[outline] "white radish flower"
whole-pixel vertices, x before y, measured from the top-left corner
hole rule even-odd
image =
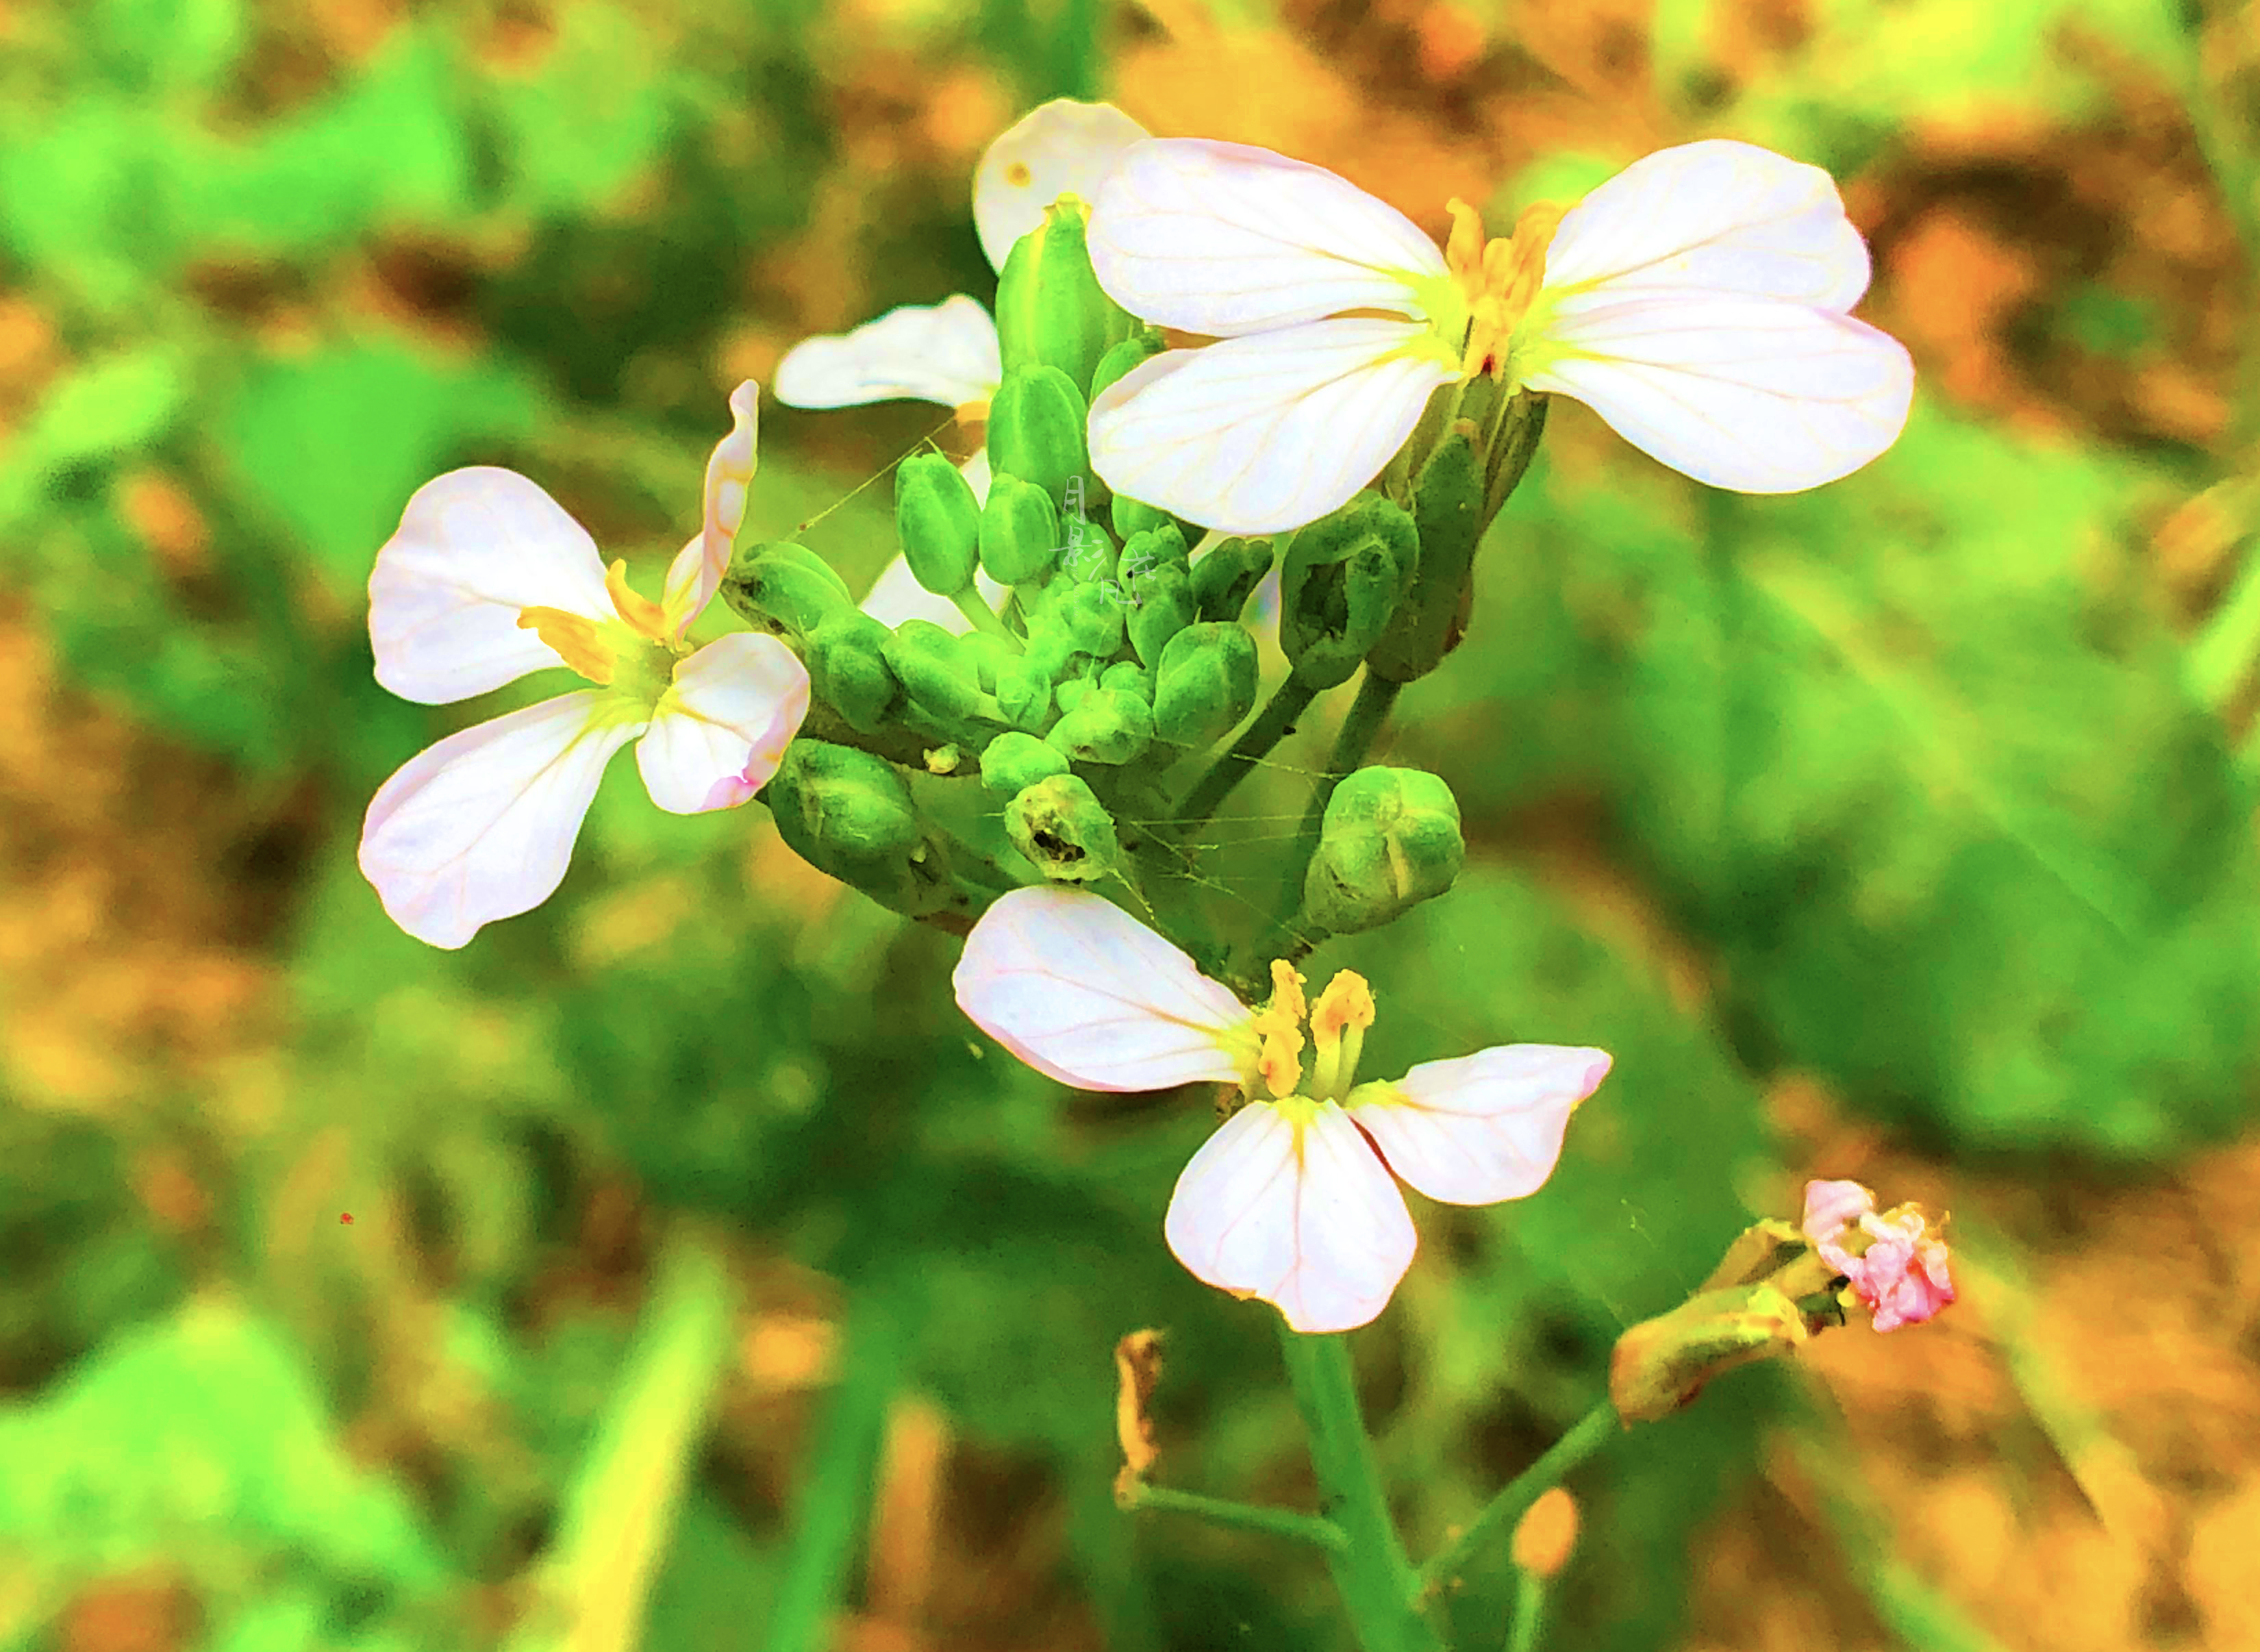
[[[729,397],[734,424],[706,466],[702,527],[672,562],[658,603],[628,588],[624,561],[605,569],[593,540],[537,484],[507,469],[479,466],[449,472],[418,489],[372,571],[369,626],[379,683],[408,700],[442,704],[491,690],[537,669],[564,665],[593,684],[450,735],[408,762],[381,787],[367,810],[358,862],[390,916],[407,933],[438,948],[460,948],[485,924],[532,909],[556,889],[605,764],[620,747],[638,739],[637,763],[654,803],[674,813],[734,807],[768,783],[809,706],[810,680],[799,660],[773,636],[734,633],[693,651],[684,634],[719,588],[756,464],[757,387],[748,381]]]
[[[1438,388],[1490,374],[1510,390],[1559,393],[1585,402],[1629,442],[1699,482],[1745,493],[1794,492],[1842,477],[1882,454],[1903,428],[1913,391],[1913,363],[1896,340],[1849,314],[1869,284],[1869,255],[1827,173],[1749,144],[1710,139],[1650,154],[1571,205],[1529,208],[1510,238],[1487,241],[1475,210],[1455,199],[1448,246],[1440,250],[1408,218],[1330,172],[1256,147],[1198,139],[1149,139],[1126,152],[1098,192],[1089,229],[1090,255],[1102,287],[1135,317],[1221,340],[1153,357],[1096,398],[1090,428],[1092,467],[1114,490],[1227,533],[1277,533],[1327,515],[1370,481],[1411,436]]]
[[[1399,1080],[1355,1084],[1355,1067],[1375,1007],[1365,981],[1344,970],[1307,1006],[1300,976],[1284,962],[1273,964],[1274,997],[1262,1011],[1249,1009],[1174,946],[1098,895],[1043,887],[1014,890],[995,902],[974,926],[954,977],[957,1001],[969,1017],[1018,1058],[1047,1076],[1090,1091],[1147,1091],[1205,1080],[1239,1085],[1248,1099],[1197,1152],[1177,1181],[1163,1228],[1171,1250],[1197,1277],[1227,1292],[1271,1302],[1298,1333],[1343,1332],[1368,1323],[1383,1310],[1414,1257],[1418,1241],[1398,1182],[1441,1202],[1477,1206],[1527,1196],[1544,1184],[1557,1161],[1570,1116],[1609,1071],[1610,1057],[1599,1049],[1524,1044],[1416,1066]],[[1313,1058],[1303,1063],[1305,1022]]]

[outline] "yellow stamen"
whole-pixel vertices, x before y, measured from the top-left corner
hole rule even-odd
[[[1255,1017],[1254,1027],[1262,1041],[1257,1068],[1274,1098],[1294,1094],[1301,1080],[1300,1055],[1305,1042],[1301,1025],[1307,1009],[1302,990],[1303,979],[1286,961],[1274,960],[1271,968],[1275,990],[1269,1004]]]
[[[600,686],[609,686],[614,679],[617,662],[613,653],[599,637],[596,622],[583,616],[545,605],[522,608],[517,622],[519,628],[530,629],[576,673]]]
[[[1529,313],[1544,283],[1546,254],[1567,208],[1556,203],[1537,203],[1520,213],[1512,237],[1484,241],[1480,219],[1466,204],[1455,199],[1448,204],[1455,221],[1446,252],[1448,267],[1468,299],[1470,320],[1462,354],[1462,371],[1469,378],[1487,371],[1496,377],[1505,377],[1513,335]]]
[[[1453,222],[1445,250],[1448,269],[1471,301],[1480,294],[1483,283],[1480,272],[1484,249],[1485,232],[1478,210],[1455,197],[1446,204]]]
[[[1362,1048],[1364,1031],[1373,1026],[1376,1007],[1367,982],[1353,971],[1341,970],[1334,976],[1310,1012],[1310,1025],[1314,1050],[1312,1080],[1312,1094],[1323,1099],[1336,1098],[1349,1087]]]
[[[611,565],[606,576],[607,591],[620,619],[633,631],[654,641],[665,641],[666,623],[662,605],[634,591],[627,583],[626,561],[619,559]]]

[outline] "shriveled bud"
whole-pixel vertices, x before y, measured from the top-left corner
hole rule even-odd
[[[981,775],[984,788],[1010,797],[1046,780],[1068,772],[1069,760],[1055,747],[1028,733],[1014,730],[992,738],[981,757]]]
[[[850,726],[865,733],[875,733],[900,711],[905,697],[902,685],[885,659],[885,649],[892,635],[883,623],[850,607],[825,619],[806,638],[805,660],[815,694],[839,712]]]
[[[1094,401],[1109,387],[1140,365],[1167,349],[1166,339],[1159,329],[1145,326],[1111,347],[1098,362],[1088,387],[1088,398]]]
[[[905,783],[890,763],[859,749],[805,739],[795,740],[764,793],[778,830],[789,847],[812,864],[898,911],[914,915],[937,910],[951,898],[950,881],[935,849],[927,842]]]
[[[1049,571],[1063,543],[1058,511],[1045,489],[1011,474],[993,475],[989,497],[981,514],[979,537],[981,565],[991,578],[1006,586],[1038,579]]]
[[[1325,812],[1320,840],[1305,877],[1305,915],[1334,934],[1345,934],[1377,927],[1451,887],[1465,859],[1459,811],[1448,785],[1435,776],[1414,769],[1372,767],[1352,773],[1337,785]]]
[[[1068,709],[1046,737],[1049,743],[1076,761],[1116,765],[1135,761],[1150,745],[1154,731],[1153,715],[1146,702],[1134,695],[1102,687],[1086,690]]]
[[[1574,1549],[1580,1525],[1577,1503],[1568,1490],[1557,1485],[1542,1493],[1518,1521],[1511,1541],[1510,1555],[1516,1567],[1542,1580],[1550,1580],[1564,1569]]]
[[[1266,538],[1232,538],[1222,540],[1191,567],[1191,582],[1201,621],[1237,622],[1248,599],[1269,571],[1274,558],[1273,542]]]
[[[896,527],[903,553],[919,584],[937,595],[951,597],[970,586],[979,552],[981,507],[963,474],[944,454],[929,451],[905,459],[898,468],[896,482]]]
[[[1456,642],[1484,523],[1485,476],[1472,425],[1463,424],[1443,439],[1423,468],[1415,485],[1413,518],[1418,533],[1418,561],[1411,587],[1368,661],[1375,675],[1400,683],[1412,682],[1434,669]]]
[[[1081,485],[1088,490],[1086,433],[1087,404],[1076,385],[1058,368],[1031,364],[1009,371],[991,400],[986,433],[992,472],[1017,476],[1043,488],[1056,505],[1066,509],[1069,478],[1084,478]]]
[[[1196,606],[1186,573],[1181,564],[1164,562],[1146,571],[1129,583],[1133,604],[1126,619],[1129,639],[1140,660],[1150,667],[1157,663],[1169,643],[1195,619]]]
[[[1005,829],[1015,847],[1051,880],[1078,883],[1097,880],[1113,869],[1119,859],[1119,841],[1112,819],[1084,780],[1071,774],[1061,774],[1028,786],[1014,797],[1005,811]]]
[[[885,662],[913,701],[948,719],[961,719],[976,716],[983,709],[984,697],[979,686],[977,659],[958,637],[931,621],[912,619],[902,622],[882,650]]]
[[[1258,653],[1253,637],[1236,623],[1202,623],[1180,631],[1162,651],[1153,700],[1156,736],[1172,744],[1197,748],[1213,742],[1243,720],[1255,704],[1259,676]]]
[[[1619,1338],[1612,1357],[1609,1390],[1614,1408],[1626,1423],[1657,1420],[1691,1402],[1706,1382],[1734,1368],[1799,1348],[1812,1334],[1799,1305],[1772,1283],[1760,1284],[1700,1292],[1670,1312],[1632,1327]]]
[[[1007,372],[1026,362],[1062,370],[1080,392],[1087,392],[1100,359],[1134,333],[1138,324],[1104,292],[1092,270],[1085,243],[1087,207],[1070,197],[1047,208],[1045,223],[1017,240],[998,276],[996,312],[1002,364]]]
[[[1377,495],[1367,492],[1331,515],[1298,530],[1288,544],[1284,564],[1280,640],[1298,681],[1316,689],[1333,687],[1347,680],[1381,639],[1417,568],[1420,546],[1412,520],[1398,506]]]
[[[805,546],[785,540],[742,546],[734,550],[719,590],[723,599],[740,617],[756,628],[799,639],[833,615],[855,606],[846,583],[824,559]]]

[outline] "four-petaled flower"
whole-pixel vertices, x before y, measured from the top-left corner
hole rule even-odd
[[[450,735],[409,762],[379,789],[367,812],[358,860],[388,912],[407,933],[439,948],[461,948],[485,924],[537,906],[559,883],[604,768],[619,747],[641,736],[637,762],[654,803],[674,813],[698,812],[741,804],[769,781],[808,708],[809,678],[798,658],[770,635],[731,633],[693,651],[684,634],[719,587],[755,464],[757,388],[747,382],[730,397],[733,429],[713,451],[705,471],[702,527],[672,562],[658,603],[631,590],[621,561],[606,569],[590,537],[538,485],[512,471],[483,466],[455,470],[426,483],[408,501],[399,529],[380,551],[370,582],[370,630],[379,683],[408,700],[442,704],[488,691],[542,668],[565,665],[593,684]]]
[[[1949,1248],[1933,1224],[1911,1203],[1878,1214],[1873,1192],[1855,1181],[1808,1181],[1801,1227],[1827,1264],[1846,1277],[1857,1299],[1870,1310],[1877,1332],[1887,1332],[1928,1319],[1956,1299],[1948,1267]]]
[[[1444,1203],[1481,1205],[1534,1193],[1553,1171],[1570,1113],[1608,1072],[1609,1055],[1595,1048],[1517,1044],[1417,1066],[1396,1082],[1353,1083],[1374,1002],[1363,980],[1344,970],[1307,1006],[1300,977],[1284,962],[1273,965],[1274,997],[1262,1011],[1249,1009],[1173,945],[1095,894],[1026,888],[1000,898],[974,926],[954,977],[957,1000],[969,1017],[1024,1062],[1051,1077],[1091,1091],[1149,1091],[1203,1080],[1238,1084],[1247,1099],[1196,1154],[1178,1179],[1164,1226],[1170,1248],[1196,1277],[1227,1291],[1273,1303],[1297,1332],[1341,1332],[1368,1323],[1382,1310],[1413,1259],[1417,1240],[1398,1181]],[[1312,1057],[1306,1072],[1302,1058],[1306,1021]]]
[[[1841,477],[1879,455],[1903,428],[1912,395],[1913,365],[1896,340],[1849,314],[1869,284],[1869,256],[1827,173],[1747,144],[1708,139],[1649,154],[1567,209],[1543,205],[1525,211],[1512,238],[1486,243],[1476,211],[1454,200],[1449,244],[1441,252],[1409,218],[1331,173],[1257,147],[1198,139],[1148,139],[1122,155],[1098,192],[1088,236],[1092,265],[1104,289],[1135,317],[1222,340],[1154,357],[1097,397],[1090,428],[1092,468],[1116,490],[1228,533],[1277,533],[1327,514],[1373,478],[1411,435],[1437,388],[1489,373],[1512,390],[1558,392],[1584,402],[1634,446],[1703,483],[1746,492],[1796,491]]]

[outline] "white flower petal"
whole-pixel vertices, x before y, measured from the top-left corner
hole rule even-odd
[[[407,933],[438,948],[460,948],[485,924],[530,910],[554,891],[568,868],[571,849],[605,764],[643,726],[640,722],[600,718],[610,696],[589,689],[561,696],[451,735],[410,761],[380,788],[367,810],[358,862],[390,916]]]
[[[1093,469],[1116,491],[1228,533],[1267,533],[1302,526],[1340,506],[1379,473],[1412,433],[1432,391],[1457,376],[1451,368],[1429,354],[1402,353],[1425,330],[1414,324],[1377,318],[1345,318],[1320,322],[1155,356],[1102,392],[1091,409],[1089,442]]]
[[[1369,1144],[1335,1103],[1316,1103],[1309,1125],[1298,1126],[1292,1113],[1312,1104],[1256,1102],[1234,1113],[1198,1150],[1178,1179],[1165,1221],[1165,1236],[1174,1254],[1198,1279],[1226,1291],[1272,1302],[1298,1333],[1345,1332],[1368,1323],[1381,1312],[1413,1259],[1418,1240],[1401,1195]]]
[[[805,715],[810,699],[810,677],[799,659],[774,636],[738,632],[708,644],[679,665],[637,749],[637,763],[654,803],[669,812],[693,813],[741,805],[769,782]]]
[[[975,451],[959,468],[975,495],[977,503],[985,506],[992,478],[992,469],[984,447]]]
[[[1128,151],[1107,178],[1094,204],[1088,237],[1092,266],[1103,288],[1133,315],[1154,323],[1217,336],[1235,336],[1371,307],[1418,314],[1409,279],[1441,276],[1447,268],[1441,252],[1407,217],[1329,171],[1254,147],[1198,139],[1154,139]]]
[[[1794,492],[1838,479],[1872,461],[1891,446],[1904,427],[1912,398],[1913,369],[1904,347],[1876,328],[1834,311],[1760,299],[1722,298],[1706,293],[1658,293],[1620,303],[1565,311],[1547,326],[1547,340],[1563,348],[1524,381],[1531,390],[1561,392],[1587,403],[1623,437],[1663,462],[1712,486],[1752,493]]]
[[[1189,955],[1098,895],[1050,888],[1012,890],[991,905],[974,926],[953,976],[957,1002],[970,1019],[1027,1065],[1062,1082],[1092,1091],[1146,1091],[1199,1080],[1234,1082],[1242,1074],[1241,1047],[1253,1059],[1252,1013],[1219,983],[1202,976]]]
[[[904,555],[899,554],[883,569],[861,605],[862,611],[890,627],[899,626],[905,619],[918,619],[934,623],[955,634],[964,635],[972,629],[972,621],[952,602],[928,590],[918,582]],[[1001,610],[1008,590],[976,568],[975,577],[976,590],[993,611]]]
[[[559,654],[517,622],[523,608],[546,605],[603,621],[614,618],[597,547],[585,532],[536,483],[506,468],[472,467],[447,473],[419,488],[405,506],[400,527],[379,552],[370,579],[369,628],[378,683],[397,696],[426,704],[445,704],[490,690],[533,670],[563,665]]]
[[[1610,1056],[1597,1048],[1516,1045],[1486,1049],[1470,1056],[1417,1065],[1380,1100],[1354,1101],[1348,1116],[1371,1138],[1397,1176],[1433,1199],[1457,1205],[1482,1205],[1527,1196],[1543,1184],[1557,1162],[1569,1118],[1609,1070]]]
[[[957,294],[934,306],[901,306],[846,333],[810,338],[793,347],[778,362],[772,382],[772,394],[787,405],[808,409],[831,409],[897,399],[928,400],[951,408],[991,399],[1002,378],[996,325],[979,301]]]
[[[1045,211],[1064,192],[1090,201],[1121,152],[1148,136],[1144,128],[1114,106],[1061,98],[1041,105],[998,138],[985,152],[975,175],[972,212],[982,246],[993,268],[1001,270],[1014,242],[1042,223]]]
[[[688,545],[671,566],[663,588],[662,610],[672,634],[679,638],[711,600],[726,572],[757,462],[759,387],[754,381],[740,382],[728,399],[733,426],[711,453],[702,487],[702,524],[695,561]]]
[[[1748,144],[1713,139],[1650,154],[1594,190],[1564,215],[1548,251],[1545,285],[1550,290],[1603,282],[1610,297],[1660,288],[1773,298],[1846,312],[1866,290],[1870,268],[1865,245],[1846,216],[1834,181],[1824,170]]]

